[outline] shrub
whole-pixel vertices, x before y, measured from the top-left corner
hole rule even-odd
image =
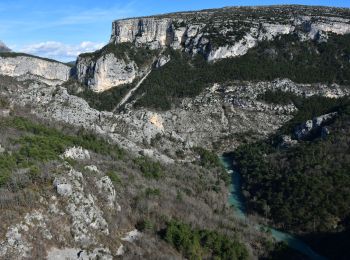
[[[121,184],[121,180],[118,174],[114,171],[109,171],[106,175],[110,178],[113,183],[117,184]]]
[[[141,157],[136,159],[135,158],[135,162],[138,166],[140,170],[146,178],[153,179],[160,179],[164,174],[163,168],[162,167],[159,162],[152,161],[152,160],[146,157]]]

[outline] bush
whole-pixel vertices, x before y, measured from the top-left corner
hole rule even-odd
[[[113,183],[117,184],[121,184],[121,180],[119,176],[116,172],[112,171],[109,171],[107,174],[107,175],[111,180]]]
[[[162,167],[159,162],[152,161],[152,160],[146,157],[142,157],[135,159],[135,161],[134,161],[138,166],[140,170],[146,178],[153,179],[160,179],[164,174],[163,168]]]

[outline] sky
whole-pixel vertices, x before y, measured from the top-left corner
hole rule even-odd
[[[90,52],[100,48],[108,42],[111,32],[112,21],[116,19],[157,14],[180,11],[196,10],[229,6],[287,4],[324,5],[329,6],[350,7],[350,0],[297,0],[293,1],[273,0],[240,0],[234,1],[220,0],[121,0],[33,0],[0,0],[0,39],[16,52],[23,52],[64,61],[73,61],[80,52]]]

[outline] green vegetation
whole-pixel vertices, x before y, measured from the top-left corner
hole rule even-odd
[[[214,153],[210,151],[200,147],[196,147],[198,148],[194,148],[195,152],[199,155],[199,165],[208,169],[217,169],[219,173],[219,178],[224,181],[227,186],[230,182],[230,177],[225,170],[218,156]]]
[[[75,95],[82,98],[88,102],[89,106],[100,111],[113,111],[130,89],[134,88],[134,83],[129,84],[125,84],[105,91],[100,93],[97,93],[89,89],[87,89],[76,82],[69,82],[65,84],[68,91],[71,95]],[[78,91],[79,88],[83,88],[83,91]]]
[[[135,159],[134,161],[139,168],[143,175],[147,178],[151,179],[155,179],[157,180],[164,176],[164,172],[163,168],[160,163],[152,160],[147,157],[144,157],[146,156]]]
[[[256,211],[274,221],[276,225],[288,230],[292,230],[296,232],[334,232],[349,228],[350,209],[348,206],[350,202],[350,194],[349,190],[350,180],[350,148],[349,144],[350,128],[350,102],[347,98],[336,100],[315,97],[303,100],[299,107],[301,108],[296,117],[292,120],[293,124],[301,122],[312,115],[320,115],[326,112],[335,111],[339,113],[338,117],[327,126],[331,133],[326,139],[315,136],[312,141],[303,141],[298,144],[287,149],[278,147],[278,134],[268,140],[241,146],[234,153],[238,164],[238,168],[242,175],[243,192],[248,202],[246,207],[251,211]],[[286,127],[282,128],[281,132],[286,133],[293,128],[290,122]]]
[[[326,43],[308,42],[301,42],[295,35],[285,35],[273,41],[263,41],[257,47],[250,49],[246,55],[240,57],[224,59],[213,63],[207,63],[201,55],[191,58],[188,54],[170,50],[166,53],[171,55],[171,61],[164,66],[152,72],[137,91],[138,99],[135,105],[165,110],[169,109],[184,97],[195,97],[206,87],[210,84],[226,82],[232,80],[272,80],[278,78],[289,78],[296,82],[304,83],[327,82],[335,82],[348,85],[350,81],[350,49],[349,45],[350,35],[331,35]]]
[[[279,134],[290,134],[293,130],[295,126],[315,117],[320,115],[343,110],[346,108],[349,101],[347,97],[341,98],[336,99],[318,96],[312,96],[307,98],[293,94],[294,93],[279,91],[268,91],[258,96],[258,99],[262,100],[268,103],[285,105],[291,103],[297,107],[298,111],[294,114],[293,118],[289,121],[279,130]]]
[[[152,50],[148,48],[139,48],[135,47],[133,43],[122,43],[116,44],[110,43],[103,47],[103,48],[92,53],[85,53],[78,56],[81,58],[91,58],[95,61],[102,56],[108,54],[112,54],[119,59],[130,60],[134,61],[139,67],[144,65],[151,60],[157,55],[158,51],[156,50]]]
[[[90,133],[83,130],[79,131],[76,135],[68,135],[56,129],[47,127],[41,124],[36,123],[24,118],[17,117],[0,120],[0,128],[10,129],[12,128],[23,132],[24,134],[18,138],[12,141],[13,145],[18,146],[16,150],[10,153],[0,154],[0,186],[5,185],[10,178],[12,173],[18,169],[29,168],[30,174],[34,179],[38,174],[39,170],[37,166],[39,163],[46,162],[53,160],[60,160],[59,156],[64,152],[66,148],[73,146],[79,146],[97,153],[110,156],[114,159],[120,159],[123,155],[123,151],[114,145],[110,145],[104,140]]]
[[[146,197],[157,196],[161,195],[160,194],[160,190],[156,188],[157,189],[147,188],[146,187],[145,195],[146,193]]]
[[[167,225],[164,238],[167,242],[171,244],[184,255],[187,259],[225,259],[229,260],[238,259],[248,259],[248,253],[244,245],[238,242],[234,239],[221,234],[215,231],[192,229],[189,225],[175,221],[170,221]]]
[[[300,97],[291,92],[286,92],[279,90],[274,91],[270,90],[269,90],[261,94],[259,94],[257,98],[257,99],[265,102],[274,104],[287,105],[293,103],[298,103],[295,101],[300,99]]]
[[[117,172],[113,171],[108,171],[106,175],[110,178],[113,183],[117,184],[121,184],[121,180]]]

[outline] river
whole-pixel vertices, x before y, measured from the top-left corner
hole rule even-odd
[[[233,161],[233,157],[229,155],[225,155],[220,158],[226,170],[231,175],[230,194],[228,199],[230,204],[234,207],[236,216],[240,219],[248,221],[246,213],[244,198],[241,188],[241,177],[239,173],[234,170]],[[315,252],[304,242],[296,237],[292,235],[275,229],[270,227],[263,226],[259,224],[255,224],[256,229],[267,228],[271,231],[272,238],[279,242],[284,242],[290,247],[314,260],[323,260],[328,259],[324,257],[319,255]]]

